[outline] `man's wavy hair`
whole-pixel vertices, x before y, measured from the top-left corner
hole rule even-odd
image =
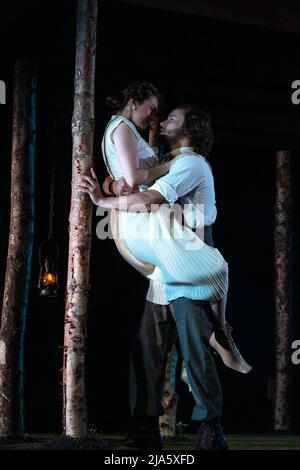
[[[213,134],[210,116],[209,117],[208,113],[194,105],[184,103],[177,106],[178,109],[183,109],[185,112],[184,130],[185,130],[195,151],[208,159],[210,158],[211,151],[213,144]]]

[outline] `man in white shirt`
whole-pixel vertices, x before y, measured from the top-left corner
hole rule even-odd
[[[161,445],[158,423],[158,418],[164,411],[161,404],[162,400],[165,367],[167,356],[178,335],[183,356],[187,368],[188,378],[196,402],[191,419],[199,421],[197,436],[197,448],[201,450],[216,449],[227,449],[227,443],[220,423],[222,403],[222,392],[215,365],[209,349],[209,340],[212,334],[213,326],[207,310],[206,302],[183,296],[179,298],[175,291],[177,286],[168,286],[168,300],[173,299],[171,308],[165,298],[165,286],[152,281],[148,291],[146,304],[140,327],[132,348],[131,386],[130,397],[134,427],[129,445],[149,449],[160,449]],[[81,189],[88,193],[94,203],[108,209],[128,210],[132,205],[139,204],[144,206],[146,211],[151,209],[152,204],[163,204],[168,203],[171,207],[177,200],[181,205],[189,204],[194,208],[198,204],[204,204],[204,214],[198,214],[196,210],[192,210],[188,222],[192,229],[197,229],[199,215],[204,221],[204,240],[206,244],[213,245],[211,226],[215,222],[216,214],[214,183],[210,167],[205,157],[209,156],[213,138],[209,116],[204,112],[192,106],[180,106],[170,113],[167,120],[161,123],[162,131],[172,146],[174,157],[181,156],[172,165],[169,173],[157,180],[148,190],[116,198],[103,198],[95,173],[91,172],[92,178],[82,177]]]

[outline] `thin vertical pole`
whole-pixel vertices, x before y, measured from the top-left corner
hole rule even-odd
[[[291,368],[290,351],[291,324],[290,317],[290,304],[289,300],[290,294],[290,262],[291,242],[290,231],[291,186],[290,163],[290,152],[286,151],[278,151],[276,154],[276,194],[275,217],[275,304],[276,326],[276,383],[274,417],[274,427],[275,431],[289,431],[290,427],[290,372]]]

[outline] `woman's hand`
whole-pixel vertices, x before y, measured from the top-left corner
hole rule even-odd
[[[139,192],[139,189],[135,187],[133,188],[127,184],[127,183],[124,177],[123,177],[118,180],[115,181],[112,186],[113,188],[114,194],[117,196],[123,196],[138,192]]]
[[[111,176],[107,176],[102,185],[102,188],[105,194],[109,196],[123,196],[131,194],[137,192],[139,192],[139,188],[133,188],[127,184],[127,183],[124,177],[122,177],[118,180],[114,180]]]
[[[91,176],[79,176],[79,181],[77,184],[77,189],[82,192],[89,194],[90,197],[92,201],[95,205],[99,205],[98,204],[103,197],[97,177],[93,168],[90,169]]]
[[[106,195],[110,196],[114,196],[114,194],[112,191],[112,187],[115,180],[114,180],[110,175],[106,177],[106,178],[102,184],[102,189]]]

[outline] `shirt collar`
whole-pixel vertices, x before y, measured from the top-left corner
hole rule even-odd
[[[191,152],[194,152],[194,147],[188,146],[183,147],[177,148],[171,151],[164,155],[165,160],[166,159],[169,159],[177,156],[183,154]]]
[[[192,152],[194,151],[194,147],[190,146],[186,146],[182,147],[174,149],[170,152],[174,157],[184,153]]]

